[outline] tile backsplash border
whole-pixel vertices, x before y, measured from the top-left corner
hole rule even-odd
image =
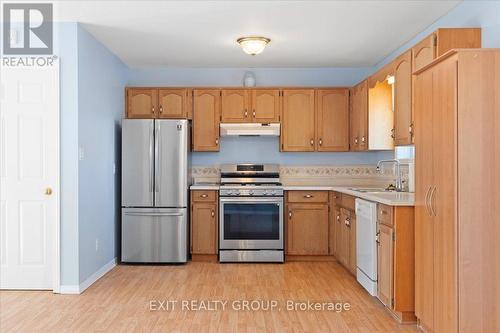
[[[280,166],[280,173],[282,182],[286,184],[300,184],[305,183],[312,184],[339,185],[381,185],[385,186],[393,182],[395,175],[394,168],[385,168],[378,172],[375,165],[343,165],[341,166]],[[218,183],[220,179],[220,168],[217,166],[193,166],[191,172],[193,179],[193,183],[215,182]],[[403,179],[405,173],[403,171]]]

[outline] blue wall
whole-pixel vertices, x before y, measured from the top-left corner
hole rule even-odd
[[[120,198],[119,194],[120,174],[118,168],[120,164],[120,130],[124,107],[124,87],[126,83],[127,68],[120,59],[113,54],[78,24],[78,134],[79,148],[83,150],[84,158],[79,161],[78,176],[79,189],[78,193],[79,249],[79,282],[81,283],[106,264],[117,257],[116,241],[118,232]],[[99,243],[96,250],[96,239]],[[116,173],[113,171],[116,164]]]

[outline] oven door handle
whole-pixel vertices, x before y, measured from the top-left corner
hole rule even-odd
[[[220,197],[220,199],[219,199],[221,203],[239,203],[243,204],[262,203],[270,203],[283,204],[283,197],[273,197],[275,198],[267,197],[262,198],[258,197]]]

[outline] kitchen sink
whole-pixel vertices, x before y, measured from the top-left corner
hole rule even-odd
[[[353,187],[348,189],[363,193],[372,193],[389,192],[394,192],[394,190],[389,190],[385,188],[361,188]]]

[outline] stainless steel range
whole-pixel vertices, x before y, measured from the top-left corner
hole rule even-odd
[[[219,256],[221,262],[284,262],[283,191],[281,184],[278,165],[272,164],[239,164],[237,165],[222,165],[221,170],[221,185],[220,189]]]

